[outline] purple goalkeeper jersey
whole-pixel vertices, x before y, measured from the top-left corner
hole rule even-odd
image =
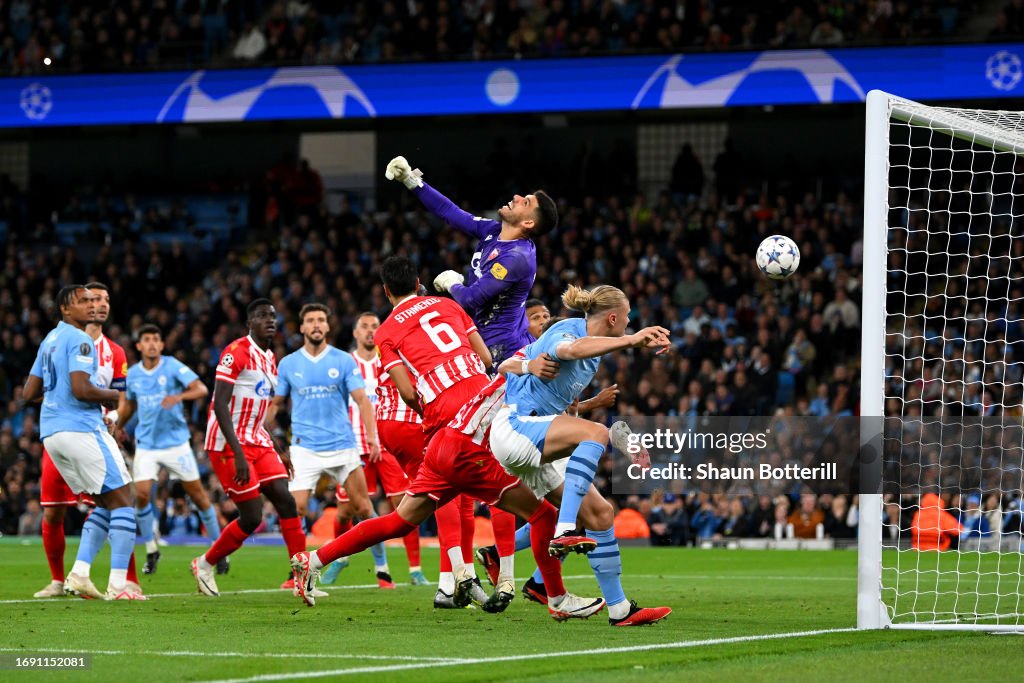
[[[478,244],[471,260],[471,270],[465,285],[454,284],[450,291],[453,297],[471,316],[491,353],[495,367],[534,339],[529,333],[525,312],[525,303],[529,296],[536,276],[536,250],[532,240],[526,239],[502,241],[498,239],[501,229],[501,221],[476,217],[464,211],[433,188],[425,183],[414,191],[426,208],[453,227],[478,239]]]

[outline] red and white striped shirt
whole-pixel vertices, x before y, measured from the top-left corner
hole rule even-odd
[[[98,368],[94,380],[101,388],[113,389],[124,391],[127,372],[126,353],[120,345],[102,334],[94,341],[97,354]]]
[[[478,444],[487,444],[490,428],[493,420],[504,404],[506,388],[506,380],[504,375],[498,375],[475,397],[462,408],[448,426],[458,431],[471,436],[473,441]]]
[[[262,350],[251,337],[247,336],[236,340],[227,346],[221,355],[216,371],[216,379],[233,385],[229,407],[236,435],[242,446],[273,447],[273,442],[263,423],[269,406],[274,395],[278,379],[276,360],[272,350]],[[222,451],[228,448],[227,443],[214,412],[214,403],[211,399],[208,420],[205,447],[208,451]]]
[[[461,307],[453,300],[434,297],[411,296],[399,303],[378,329],[375,337],[382,363],[382,371],[386,372],[399,363],[405,364],[425,405],[433,401],[446,389],[465,379],[486,374],[483,363],[470,344],[467,336],[477,330],[476,326]]]
[[[372,405],[376,403],[377,399],[376,389],[381,365],[380,359],[374,354],[373,358],[369,361],[362,359],[356,352],[350,352],[363,379],[366,393]],[[366,436],[366,431],[362,421],[358,406],[350,395],[348,400],[349,404],[349,416],[353,431],[360,454],[369,454],[370,446]]]
[[[388,421],[407,422],[417,424],[422,424],[422,419],[419,414],[409,407],[401,397],[397,387],[391,379],[389,374],[381,372],[376,390],[377,401],[376,406],[376,415],[377,421]]]

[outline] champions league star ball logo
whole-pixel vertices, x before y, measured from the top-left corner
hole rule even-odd
[[[283,118],[323,118],[325,114],[337,119],[355,115],[376,117],[375,108],[362,89],[337,67],[279,68],[268,75],[264,72],[209,72],[202,70],[190,74],[167,99],[157,117],[157,122],[198,122],[278,119]]]
[[[44,120],[50,112],[53,106],[53,100],[52,93],[49,88],[39,83],[33,83],[21,90],[20,97],[20,107],[27,118],[36,121]]]
[[[717,107],[733,104],[772,104],[783,90],[793,91],[800,87],[807,89],[818,103],[845,101],[863,101],[867,95],[850,71],[824,50],[804,50],[799,51],[778,51],[762,53],[747,65],[729,72],[701,80],[703,63],[698,60],[688,60],[682,55],[674,55],[656,69],[641,88],[633,100],[632,108],[672,108]],[[837,94],[837,85],[843,85],[848,92]]]
[[[987,59],[985,73],[986,77],[995,89],[1005,91],[1013,90],[1021,80],[1024,71],[1021,60],[1017,55],[1005,50],[1000,50]]]

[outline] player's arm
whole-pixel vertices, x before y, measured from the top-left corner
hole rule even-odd
[[[479,333],[475,329],[468,334],[468,339],[473,349],[480,358],[484,365],[486,370],[490,372],[493,366],[493,359],[489,350]]]
[[[113,389],[103,389],[92,383],[90,374],[84,371],[76,370],[70,373],[70,384],[72,395],[80,401],[100,404],[111,409],[115,409],[123,393]]]
[[[586,400],[577,402],[575,406],[576,415],[589,413],[602,408],[609,408],[613,406],[619,393],[618,384],[613,384],[601,390],[598,394],[591,398]]]
[[[28,403],[36,403],[42,400],[43,396],[43,382],[42,378],[34,374],[30,374],[25,382],[22,393],[22,399]]]
[[[271,403],[268,407],[267,413],[265,417],[264,425],[270,432],[279,426],[277,423],[277,417],[280,412],[285,409],[285,403],[287,400],[287,396],[275,395]]]
[[[366,438],[370,448],[369,458],[370,462],[376,462],[380,460],[381,455],[380,448],[377,436],[375,413],[374,407],[371,403],[366,393],[365,389],[355,389],[349,394],[357,405],[359,410],[361,420],[365,430]]]
[[[494,300],[515,283],[526,277],[532,277],[534,268],[520,254],[514,254],[501,261],[496,260],[483,270],[479,279],[471,285],[464,285],[461,275],[452,271],[445,271],[434,280],[435,288],[441,291],[448,291],[456,302],[466,309],[476,309]]]
[[[230,402],[233,391],[234,383],[218,378],[215,384],[213,403],[214,414],[227,443],[231,449],[234,456],[235,466],[235,484],[244,485],[248,483],[250,476],[250,471],[234,427],[230,407]]]
[[[404,365],[400,363],[396,363],[386,370],[395,384],[403,401],[413,410],[422,417],[423,413],[423,408],[415,388]]]
[[[547,353],[542,353],[533,359],[527,359],[525,347],[501,363],[497,370],[499,374],[507,374],[522,375],[531,374],[543,379],[553,379],[558,376],[560,369],[560,364]]]
[[[188,384],[184,391],[177,394],[170,394],[165,397],[161,404],[162,408],[169,409],[184,401],[192,401],[201,399],[209,395],[209,390],[201,380],[197,378]]]
[[[417,196],[426,209],[456,229],[480,239],[484,237],[488,226],[492,226],[496,222],[477,218],[461,209],[450,200],[435,189],[423,182],[419,169],[413,170],[407,160],[400,156],[390,160],[385,173],[386,179],[400,181]]]
[[[126,424],[130,421],[132,417],[137,411],[137,400],[129,398],[125,395],[117,411],[118,417],[114,426],[115,430],[123,430]]]
[[[657,325],[643,329],[633,334],[616,337],[584,336],[570,342],[562,342],[555,347],[555,356],[560,360],[576,360],[599,357],[611,352],[629,348],[646,348],[659,349],[658,354],[668,351],[670,344],[670,331]]]

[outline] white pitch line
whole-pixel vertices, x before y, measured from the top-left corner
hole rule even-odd
[[[783,576],[752,576],[689,575],[634,574],[626,574],[626,578],[645,579],[743,581],[757,580],[774,581],[857,581],[855,576],[845,577]],[[252,594],[284,592],[288,589],[269,588],[265,589],[245,589],[233,591],[222,591],[220,595]],[[0,599],[0,604],[45,604],[59,601],[57,599]],[[341,590],[361,590],[378,588],[377,584],[366,584],[362,585],[352,585],[330,586],[329,588],[319,587],[330,592]],[[162,593],[148,594],[146,598],[176,598],[197,596],[198,592],[186,592],[184,593]],[[565,580],[579,580],[592,578],[593,574],[564,575]],[[528,576],[516,577],[518,581],[525,581]]]
[[[433,667],[484,664],[541,659],[551,657],[566,657],[611,654],[671,649],[681,649],[717,645],[823,635],[827,634],[852,632],[858,629],[852,628],[827,629],[777,634],[754,635],[678,642],[591,649],[567,652],[563,651],[505,656],[476,658],[445,662],[400,664],[391,666],[375,666],[328,670],[274,674],[266,674],[245,678],[215,680],[211,683],[256,683],[305,678],[317,678],[369,673],[380,673],[412,670]]]
[[[41,653],[71,655],[149,656],[184,657],[252,658],[305,659],[356,659],[389,661],[402,660],[413,662],[446,663],[459,663],[462,659],[441,657],[342,654],[323,653],[311,654],[281,653],[204,652],[194,651],[137,651],[115,650],[80,650],[64,648],[8,648],[0,647],[0,652],[25,653]]]

